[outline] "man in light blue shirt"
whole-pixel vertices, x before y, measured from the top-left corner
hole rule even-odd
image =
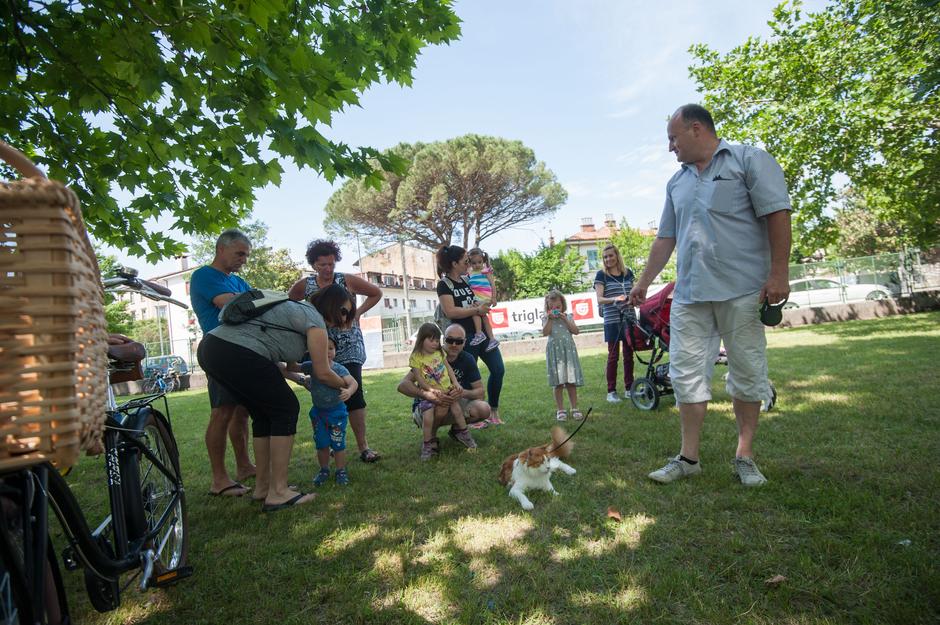
[[[657,235],[646,268],[629,295],[633,306],[645,302],[648,286],[664,267],[675,248],[677,255],[677,277],[670,317],[670,376],[679,406],[682,441],[681,453],[648,477],[664,484],[700,473],[699,452],[700,435],[708,403],[714,362],[722,339],[727,347],[729,370],[727,389],[732,398],[738,429],[738,444],[732,467],[744,486],[757,486],[767,481],[754,463],[752,446],[762,399],[770,396],[764,330],[759,318],[759,305],[766,299],[771,305],[785,300],[789,293],[788,266],[791,241],[790,203],[783,171],[771,155],[755,147],[729,144],[717,136],[711,114],[701,106],[691,104],[678,108],[667,125],[669,147],[683,166],[667,184],[667,195]]]
[[[248,448],[248,412],[233,395],[210,376],[207,381],[211,410],[205,438],[212,476],[211,495],[241,496],[249,491],[240,481],[255,475],[256,470],[250,459]],[[242,279],[234,274],[247,262],[251,248],[250,240],[238,230],[227,230],[218,237],[213,262],[194,271],[189,282],[191,302],[204,336],[219,325],[218,314],[222,307],[238,293],[249,290],[249,285]],[[236,462],[236,480],[231,479],[225,465],[226,434],[230,438]]]

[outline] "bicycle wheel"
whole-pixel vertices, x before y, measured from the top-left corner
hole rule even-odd
[[[160,383],[159,378],[154,377],[154,378],[145,379],[143,383],[143,392],[146,394],[151,394],[160,392]]]
[[[179,383],[178,377],[174,376],[169,376],[165,379],[166,385],[166,393],[170,393],[175,391],[178,389]]]
[[[47,534],[39,539],[45,542],[45,563],[41,565],[42,585],[41,599],[34,601],[27,571],[34,567],[29,554],[39,555],[26,542],[27,531],[25,525],[34,521],[35,517],[30,510],[26,510],[22,505],[26,500],[22,491],[7,490],[0,499],[0,624],[27,624],[58,625],[70,622],[65,592],[53,545]],[[39,528],[29,528],[33,531]]]
[[[181,567],[186,563],[188,548],[188,534],[185,498],[181,483],[177,447],[162,415],[150,407],[139,440],[172,475],[167,475],[143,453],[137,449],[130,449],[121,463],[122,485],[128,534],[131,540],[139,539],[155,530],[163,517],[167,514],[167,519],[154,538],[147,541],[146,548],[153,549],[155,556],[153,574],[155,578],[167,571]]]

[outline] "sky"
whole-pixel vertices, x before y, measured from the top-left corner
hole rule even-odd
[[[555,214],[487,238],[480,245],[492,255],[511,248],[530,253],[553,234],[557,242],[576,232],[586,217],[600,227],[607,213],[640,229],[658,224],[666,182],[679,166],[667,148],[665,127],[668,116],[681,104],[702,101],[687,70],[692,63],[689,46],[702,42],[724,54],[751,36],[769,37],[768,21],[777,2],[762,0],[743,2],[730,0],[654,2],[631,0],[461,0],[453,6],[462,23],[462,36],[451,44],[424,48],[418,59],[411,88],[392,84],[373,85],[361,98],[360,104],[334,116],[333,125],[320,131],[335,141],[384,149],[402,142],[433,142],[472,133],[523,141],[552,171],[568,193],[568,200]],[[307,242],[324,235],[324,204],[343,182],[330,183],[308,168],[300,172],[287,160],[281,185],[258,190],[253,216],[268,225],[268,245],[287,249],[302,264]],[[146,277],[177,270],[178,262],[172,259],[155,265],[109,250]],[[344,254],[338,268],[349,271],[358,257],[353,239],[342,242]],[[822,0],[804,3],[807,10],[821,7]]]

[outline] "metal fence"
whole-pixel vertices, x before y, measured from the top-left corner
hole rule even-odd
[[[412,346],[408,341],[409,337],[407,326],[407,322],[404,316],[391,319],[383,319],[382,340],[383,338],[383,351],[387,353],[405,351],[411,350]],[[412,335],[423,323],[433,321],[433,317],[429,316],[412,316],[411,323],[411,329]]]
[[[847,285],[872,283],[886,287],[895,297],[909,295],[913,292],[940,288],[940,249],[925,253],[918,250],[906,250],[902,252],[855,258],[790,265],[790,281],[808,278],[828,278]],[[384,352],[397,352],[410,350],[406,319],[402,316],[383,320],[382,339]],[[195,346],[170,345],[168,341],[146,344],[148,355],[155,356],[174,353],[184,358],[192,371],[199,369],[195,357]],[[427,316],[413,316],[411,325],[412,333],[423,323],[433,319]]]
[[[870,283],[886,286],[895,297],[909,295],[916,291],[940,288],[940,265],[931,254],[912,249],[896,253],[836,260],[790,265],[790,281],[806,278],[829,278],[848,285]]]

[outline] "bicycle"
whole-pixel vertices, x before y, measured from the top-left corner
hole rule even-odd
[[[193,573],[187,564],[188,540],[185,493],[180,472],[177,447],[171,427],[166,391],[150,393],[117,406],[112,389],[108,386],[108,404],[103,441],[110,513],[93,532],[63,475],[47,462],[0,475],[0,623],[31,623],[58,624],[70,622],[61,574],[49,534],[48,509],[53,509],[68,544],[61,554],[67,571],[83,569],[86,592],[93,607],[102,613],[119,607],[121,593],[139,576],[141,589],[167,586]],[[122,269],[117,276],[102,280],[108,292],[133,290],[147,297],[186,307],[170,297],[169,289],[136,277],[136,272]],[[139,366],[142,355],[123,361],[120,349],[109,349],[109,373]],[[122,584],[121,575],[140,569]],[[163,413],[154,405],[163,398]]]
[[[144,380],[143,389],[145,393],[170,393],[176,391],[179,387],[179,376],[174,368],[170,368],[166,373],[154,370],[148,378]]]

